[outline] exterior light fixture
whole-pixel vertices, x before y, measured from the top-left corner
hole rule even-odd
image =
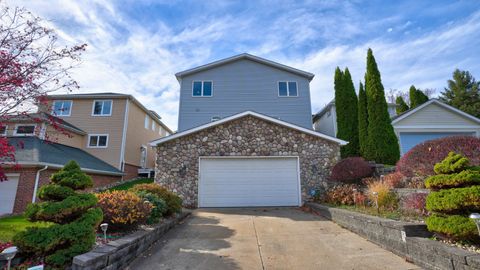
[[[480,214],[478,213],[471,213],[469,217],[471,219],[474,221],[476,225],[479,232],[479,236],[480,234]]]
[[[15,256],[18,251],[17,247],[16,246],[12,246],[12,247],[7,248],[2,251],[1,254],[8,262],[7,266],[7,270],[10,270],[11,266],[11,261]]]
[[[357,189],[355,188],[351,190],[353,190],[353,195],[354,207],[356,207],[356,201]]]
[[[107,243],[107,234],[106,234],[108,227],[108,223],[102,223],[100,226],[100,227],[104,234],[104,242]]]
[[[379,212],[378,197],[378,192],[372,192],[373,195],[375,199],[375,204],[377,211],[378,214]]]

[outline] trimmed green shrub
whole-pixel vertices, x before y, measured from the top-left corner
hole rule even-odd
[[[426,179],[425,184],[426,188],[433,189],[452,188],[456,187],[460,187],[470,185],[480,185],[480,172],[468,169],[461,172],[457,174],[450,175],[444,174],[435,175],[430,177]]]
[[[439,173],[451,173],[446,175],[442,175],[432,176],[426,179],[426,186],[433,187],[442,189],[430,193],[426,200],[426,208],[433,213],[431,216],[427,217],[425,221],[428,229],[432,231],[453,239],[478,241],[478,234],[477,229],[473,221],[468,218],[469,213],[480,210],[480,184],[478,180],[474,180],[478,177],[472,170],[467,170],[468,166],[468,159],[461,155],[450,152],[445,159],[435,165],[435,171]],[[457,186],[466,186],[461,188]]]
[[[139,192],[143,191],[154,194],[165,201],[168,207],[168,211],[167,211],[166,215],[170,215],[181,212],[182,208],[182,200],[179,196],[163,187],[155,183],[149,184],[141,184],[135,185],[132,189],[133,192]]]
[[[475,211],[480,210],[480,186],[473,186],[469,187],[462,188],[444,189],[433,193],[427,197],[426,205],[427,210],[431,211],[447,213],[461,213],[468,209],[470,211]]]
[[[145,191],[141,191],[136,194],[141,198],[151,203],[153,207],[151,212],[147,220],[147,223],[150,224],[157,223],[168,211],[168,207],[165,201],[157,196],[151,193],[149,193]]]
[[[468,167],[469,163],[469,159],[461,155],[454,152],[449,152],[448,156],[442,161],[439,163],[435,164],[434,168],[434,172],[438,174],[448,174],[460,172]]]
[[[76,193],[75,190],[83,189],[92,186],[92,180],[82,172],[76,162],[70,161],[63,169],[52,175],[51,179],[53,183],[45,186],[40,190],[41,197],[48,201],[29,205],[25,213],[29,220],[34,221],[50,221],[58,223],[46,228],[38,228],[32,227],[14,236],[13,243],[23,252],[37,257],[44,258],[47,265],[53,268],[61,268],[70,263],[73,257],[86,252],[90,250],[95,242],[95,231],[102,219],[103,214],[101,209],[93,207],[96,205],[96,197],[92,194],[85,194]]]

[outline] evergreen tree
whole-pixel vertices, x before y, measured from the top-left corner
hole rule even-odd
[[[337,138],[350,142],[346,145],[341,147],[341,154],[342,158],[350,157],[359,155],[358,131],[357,98],[351,76],[347,67],[343,73],[337,66],[335,74],[335,104],[337,120]]]
[[[445,91],[441,93],[440,99],[446,103],[463,111],[477,117],[480,117],[480,82],[477,82],[473,76],[467,71],[463,71],[456,69],[453,73],[453,79],[448,81],[448,86]]]
[[[371,49],[369,49],[367,55],[367,70],[365,75],[365,79],[368,114],[368,136],[366,150],[367,154],[366,158],[380,163],[389,164],[394,164],[398,161],[400,154],[398,141],[392,126],[387,104],[385,97],[384,88],[381,81],[381,76]]]
[[[429,100],[428,96],[422,91],[423,90],[417,89],[416,95],[416,99],[417,105],[418,106],[428,101]]]
[[[410,108],[414,108],[428,101],[429,100],[428,96],[423,93],[423,91],[416,89],[414,85],[412,85],[409,90]]]
[[[399,114],[400,114],[408,110],[409,110],[409,106],[406,103],[402,97],[403,96],[397,96],[395,101],[396,101],[397,106],[396,109],[396,113]]]
[[[360,153],[362,157],[366,157],[367,152],[366,154],[368,135],[368,121],[367,100],[366,93],[364,89],[364,87],[362,83],[361,82],[359,87],[358,106],[358,123],[359,143]]]

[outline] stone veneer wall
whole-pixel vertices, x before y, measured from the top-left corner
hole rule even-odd
[[[310,191],[314,189],[325,188],[327,178],[331,168],[340,158],[339,144],[289,128],[252,116],[247,116],[242,118],[203,130],[162,144],[157,147],[156,173],[155,181],[179,194],[184,201],[184,205],[188,207],[197,207],[199,157],[210,156],[300,156],[300,172],[302,191],[302,196],[304,200],[310,197]]]

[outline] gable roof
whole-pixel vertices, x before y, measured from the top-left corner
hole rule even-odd
[[[8,143],[15,147],[15,161],[21,165],[47,165],[56,168],[61,168],[70,160],[75,160],[84,171],[93,173],[113,175],[123,175],[123,173],[111,165],[80,149],[62,144],[42,140],[35,136],[27,137],[8,137]]]
[[[335,106],[335,99],[331,99],[333,100],[331,101],[322,108],[322,109],[312,116],[312,121],[314,122],[317,120],[327,112],[331,107]],[[395,103],[391,103],[387,102],[387,106],[391,106],[395,107],[399,106]]]
[[[349,142],[333,137],[329,136],[319,132],[292,124],[266,115],[251,111],[246,111],[222,119],[217,121],[208,123],[203,125],[168,136],[150,142],[150,146],[156,146],[159,144],[163,143],[191,134],[195,133],[208,128],[216,126],[247,116],[251,116],[262,119],[269,122],[273,123],[305,133],[314,136],[328,140],[341,145],[345,145]]]
[[[236,61],[245,59],[249,60],[269,66],[282,70],[296,74],[305,77],[311,81],[315,75],[309,72],[304,71],[285,65],[266,59],[246,53],[241,54],[230,57],[216,61],[203,65],[176,73],[175,76],[179,79],[185,76],[210,69]]]
[[[435,98],[433,98],[417,107],[408,110],[392,118],[392,124],[398,123],[400,121],[410,116],[428,106],[432,104],[435,104],[448,110],[451,112],[458,114],[479,124],[480,124],[480,119],[476,117],[462,111],[445,103],[444,103],[439,100]]]

